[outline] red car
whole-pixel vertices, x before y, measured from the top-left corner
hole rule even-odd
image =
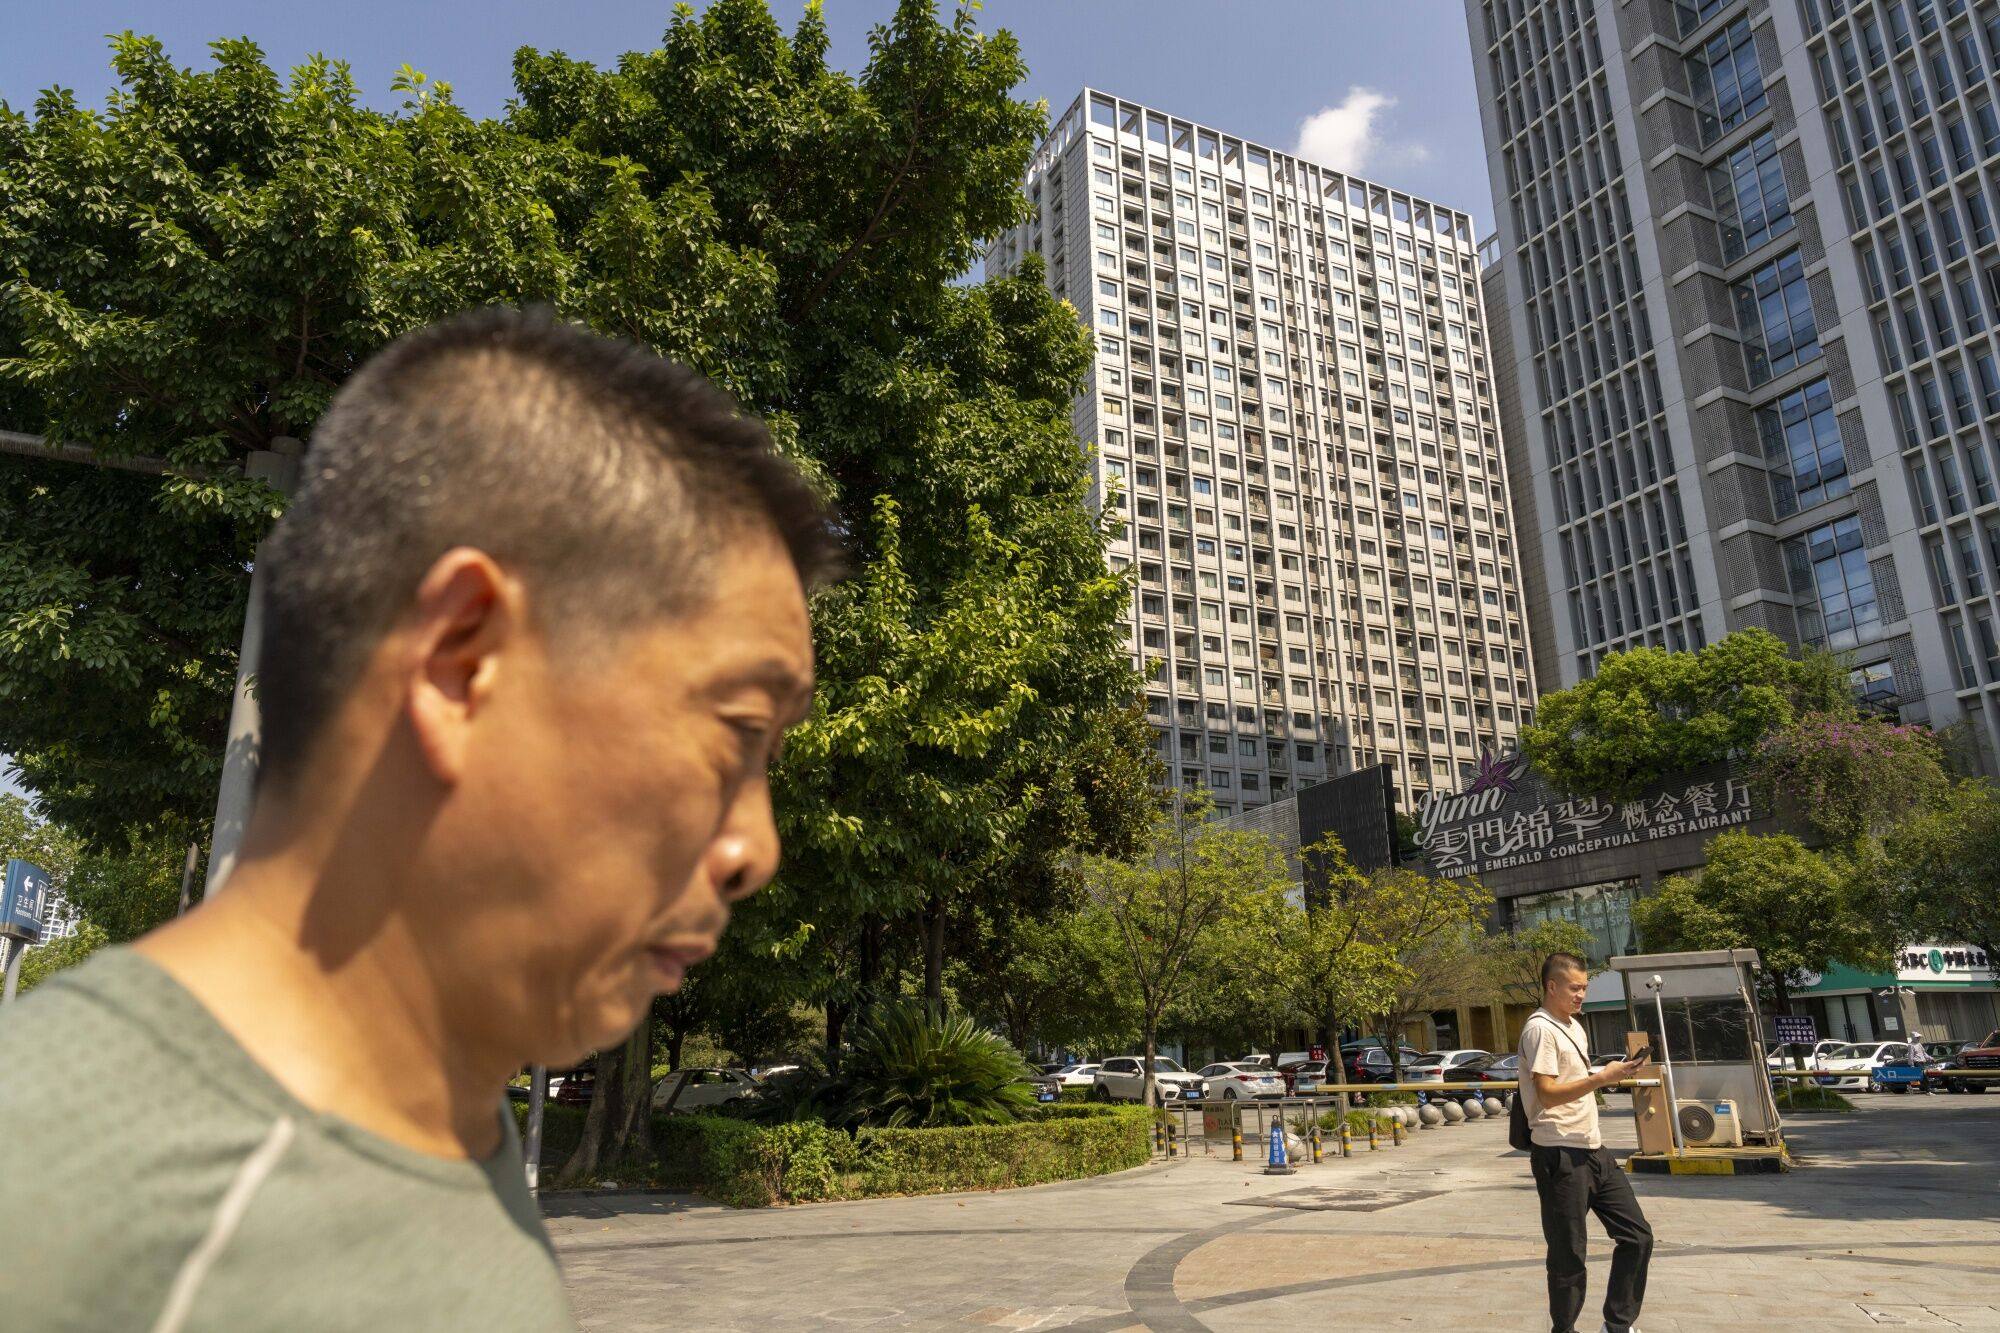
[[[1930,1065],[1924,1072],[1924,1087],[1932,1091],[1983,1093],[1990,1086],[2000,1082],[2000,1077],[1961,1077],[1967,1074],[2000,1075],[2000,1030],[1987,1035],[1986,1040],[1965,1047],[1943,1063]]]
[[[1285,1095],[1302,1095],[1324,1091],[1330,1077],[1328,1061],[1323,1060],[1292,1061],[1280,1066],[1276,1072],[1284,1079]]]

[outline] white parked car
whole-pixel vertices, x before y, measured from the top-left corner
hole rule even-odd
[[[1415,1061],[1404,1066],[1402,1076],[1404,1082],[1459,1082],[1464,1080],[1455,1076],[1453,1071],[1492,1058],[1489,1052],[1473,1049],[1453,1049],[1427,1053]]]
[[[1815,1084],[1845,1091],[1866,1091],[1870,1086],[1872,1072],[1885,1064],[1906,1063],[1910,1059],[1908,1044],[1897,1042],[1863,1042],[1838,1047],[1815,1057],[1810,1066],[1832,1076],[1813,1079]]]
[[[1140,1102],[1144,1097],[1144,1074],[1141,1057],[1112,1057],[1103,1061],[1095,1077],[1092,1095],[1095,1100]],[[1162,1102],[1202,1099],[1204,1093],[1204,1082],[1198,1075],[1188,1072],[1171,1058],[1155,1056],[1153,1070],[1158,1099]]]
[[[1281,1076],[1266,1066],[1245,1062],[1210,1064],[1197,1072],[1211,1098],[1230,1100],[1260,1097],[1283,1097],[1286,1082]]]
[[[707,1068],[685,1068],[657,1080],[651,1095],[651,1106],[656,1110],[686,1111],[711,1108],[755,1094],[761,1086],[757,1080],[743,1070]]]
[[[1809,1047],[1802,1043],[1782,1043],[1767,1047],[1767,1065],[1772,1068],[1795,1068],[1795,1055],[1803,1055],[1807,1068],[1812,1068],[1817,1059],[1849,1044],[1836,1039],[1822,1039]]]
[[[1056,1078],[1062,1087],[1091,1088],[1095,1083],[1095,1077],[1100,1067],[1097,1062],[1069,1065],[1055,1072],[1052,1077]]]

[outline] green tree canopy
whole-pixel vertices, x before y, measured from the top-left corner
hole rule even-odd
[[[1813,851],[1789,835],[1761,836],[1729,830],[1708,843],[1708,862],[1697,875],[1669,878],[1655,895],[1635,902],[1632,913],[1646,949],[1660,952],[1753,947],[1762,959],[1763,974],[1782,1012],[1788,1010],[1794,990],[1836,962],[1868,972],[1889,969],[1897,943],[1896,926],[1879,901],[1840,858]]]
[[[248,40],[215,42],[212,70],[179,69],[156,40],[125,34],[112,42],[118,87],[100,113],[60,89],[43,94],[29,114],[0,104],[0,427],[89,445],[112,457],[159,457],[181,471],[167,478],[10,457],[0,471],[0,736],[52,819],[109,844],[132,828],[165,824],[180,838],[204,827],[213,810],[252,552],[280,507],[275,493],[237,471],[246,455],[280,436],[305,437],[336,387],[362,358],[400,331],[471,304],[562,298],[578,259],[544,200],[544,181],[565,174],[555,154],[458,110],[444,88],[404,84],[410,100],[394,115],[365,110],[344,64],[314,57],[282,81]]]
[[[1934,805],[1892,829],[1864,865],[1864,876],[1889,904],[1892,917],[1901,927],[1901,943],[1924,940],[1977,944],[1994,960],[2000,957],[2000,869],[2000,797],[1985,780],[1960,781]]]
[[[1387,1049],[1394,1071],[1400,1075],[1400,1049],[1406,1025],[1433,1011],[1481,999],[1483,984],[1477,951],[1480,924],[1491,909],[1493,898],[1476,880],[1432,877],[1409,869],[1386,868],[1366,877],[1350,905],[1362,920],[1361,942],[1370,947],[1376,972],[1370,1002],[1359,1010]]]
[[[1243,916],[1259,914],[1285,895],[1290,882],[1283,858],[1267,837],[1208,821],[1205,800],[1179,793],[1154,824],[1149,842],[1134,861],[1091,858],[1083,869],[1087,890],[1102,931],[1115,942],[1105,1000],[1137,1029],[1145,1061],[1145,1101],[1154,1102],[1152,1066],[1163,1016],[1188,997],[1201,974],[1198,962],[1219,934],[1242,940],[1253,934],[1236,928]]]
[[[60,820],[109,842],[130,827],[206,830],[227,717],[248,566],[278,498],[228,470],[277,435],[303,438],[351,367],[397,333],[469,304],[534,301],[692,364],[730,389],[822,480],[845,516],[860,577],[815,608],[820,700],[776,777],[788,855],[778,883],[738,916],[754,978],[839,1020],[871,992],[887,947],[918,928],[937,997],[948,923],[995,894],[1053,904],[1073,892],[1077,850],[1130,851],[1145,823],[1150,758],[1118,627],[1128,593],[1108,571],[1068,408],[1090,365],[1089,338],[1032,266],[1005,282],[958,285],[991,237],[1025,215],[1019,186],[1046,112],[1010,94],[1026,73],[1015,41],[925,0],[903,0],[857,75],[832,67],[817,5],[786,35],[761,0],[677,8],[660,46],[601,69],[552,51],[516,55],[516,99],[501,122],[466,117],[443,86],[406,71],[400,110],[365,110],[340,63],[316,59],[281,81],[247,41],[217,44],[213,71],[182,70],[147,38],[117,41],[118,93],[97,113],[58,93],[0,119],[0,425],[171,461],[190,475],[157,480],[40,461],[0,466],[0,739]],[[599,1086],[644,1090],[609,1066]]]
[[[1849,718],[1855,714],[1843,667],[1825,654],[1794,655],[1779,638],[1761,629],[1739,630],[1694,653],[1642,647],[1608,655],[1593,676],[1569,688],[1542,695],[1534,723],[1522,732],[1522,748],[1548,780],[1572,792],[1630,798],[1665,775],[1744,753],[1806,712]]]
[[[20,796],[0,794],[0,862],[14,858],[29,860],[49,873],[52,888],[70,910],[93,926],[98,937],[116,944],[130,941],[173,916],[179,907],[180,878],[185,849],[158,839],[123,837],[115,849],[93,848],[56,823],[40,818]]]
[[[1540,1005],[1544,994],[1539,971],[1548,956],[1559,951],[1588,959],[1594,946],[1592,934],[1576,921],[1550,917],[1523,931],[1493,934],[1481,942],[1485,976],[1494,993],[1507,1004]]]

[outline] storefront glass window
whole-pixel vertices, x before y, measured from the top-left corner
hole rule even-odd
[[[1527,930],[1544,921],[1555,919],[1574,921],[1590,932],[1592,939],[1588,960],[1594,968],[1604,966],[1611,957],[1638,953],[1638,941],[1631,919],[1631,906],[1639,885],[1637,879],[1625,879],[1522,896],[1511,900],[1514,930]]]

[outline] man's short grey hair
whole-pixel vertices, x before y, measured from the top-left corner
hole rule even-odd
[[[367,655],[406,608],[423,574],[448,550],[464,545],[485,551],[531,588],[540,632],[597,642],[630,625],[699,609],[733,540],[766,531],[782,542],[807,588],[835,574],[839,548],[828,510],[800,472],[776,450],[766,426],[694,371],[634,344],[604,338],[541,311],[490,308],[452,317],[395,340],[350,377],[316,425],[297,496],[261,550],[266,608],[259,676],[264,771],[279,776],[296,768],[355,680]]]

